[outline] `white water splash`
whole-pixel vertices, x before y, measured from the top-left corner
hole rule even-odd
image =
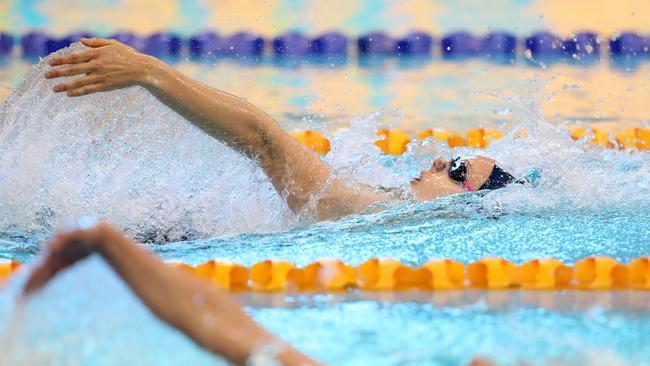
[[[506,137],[496,141],[482,153],[494,158],[504,167],[517,176],[523,176],[529,168],[534,167],[542,172],[538,188],[525,187],[514,185],[506,190],[500,190],[486,196],[484,202],[485,207],[497,207],[501,210],[537,214],[552,211],[586,210],[595,211],[626,208],[640,209],[650,204],[650,154],[637,151],[633,153],[600,147],[592,144],[590,140],[593,136],[588,136],[577,142],[572,139],[568,129],[550,123],[541,118],[542,113],[535,99],[528,96],[514,95],[506,99],[509,105],[513,107],[513,113],[516,120],[520,121]],[[524,130],[528,133],[526,138],[518,138]]]
[[[261,171],[253,162],[199,131],[140,86],[76,98],[70,98],[50,91],[56,82],[44,79],[42,75],[46,69],[47,58],[31,69],[0,110],[0,229],[18,228],[24,231],[47,231],[83,215],[94,215],[106,218],[133,234],[155,240],[174,240],[187,235],[212,235],[244,231],[264,231],[275,230],[293,225],[296,220]],[[67,54],[82,50],[83,46],[77,44],[58,53]]]

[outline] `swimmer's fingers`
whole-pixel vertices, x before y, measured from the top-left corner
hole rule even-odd
[[[89,50],[91,51],[87,51],[65,56],[59,56],[52,58],[49,62],[49,66],[55,66],[73,64],[78,64],[88,62],[98,56],[97,51],[93,50]]]
[[[81,65],[64,66],[49,70],[44,74],[45,78],[49,79],[67,76],[71,76],[85,74],[90,73],[96,71],[95,67],[89,64],[79,64]]]
[[[42,262],[33,269],[27,281],[23,291],[24,294],[29,294],[39,289],[49,282],[57,273],[69,267],[75,263],[87,257],[95,251],[97,236],[96,229],[78,230],[57,235],[50,243],[45,257]]]
[[[46,259],[44,262],[33,268],[32,272],[31,272],[23,289],[23,294],[28,295],[36,291],[44,286],[56,273],[55,266],[51,264],[49,259]]]
[[[107,83],[101,82],[99,83],[87,85],[71,90],[66,93],[67,95],[73,97],[82,96],[93,93],[107,91],[115,89]]]
[[[104,75],[89,74],[89,75],[74,80],[67,83],[55,85],[53,89],[54,92],[61,92],[74,90],[82,87],[88,85],[102,83],[105,79]]]
[[[49,62],[49,66],[54,66],[85,63],[94,59],[99,56],[98,50],[92,50],[86,51],[64,56],[59,56],[52,58]],[[112,40],[97,38],[82,38],[81,43],[89,47],[94,48],[98,48],[115,44],[119,44],[119,42]]]
[[[95,48],[106,46],[117,43],[117,41],[109,39],[97,38],[81,38],[81,43],[88,47]]]
[[[30,274],[23,291],[26,295],[34,292],[41,288],[46,284],[59,272],[70,265],[65,262],[58,256],[52,253],[49,253],[44,260],[34,268]]]

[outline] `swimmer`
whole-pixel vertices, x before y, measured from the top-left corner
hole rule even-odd
[[[93,254],[99,254],[157,317],[181,331],[204,349],[222,356],[232,363],[240,365],[253,364],[256,357],[263,358],[266,351],[283,365],[317,365],[319,364],[263,328],[244,312],[241,307],[231,295],[207,281],[182,270],[166,265],[140,247],[133,241],[106,223],[100,223],[93,226],[60,233],[51,240],[44,258],[32,271],[25,285],[24,294],[30,295],[45,285],[58,273]]]
[[[351,214],[365,212],[376,203],[396,201],[400,199],[393,194],[368,186],[355,184],[337,176],[332,176],[332,168],[317,155],[291,136],[269,115],[245,100],[192,79],[152,56],[145,55],[117,41],[93,38],[80,40],[90,50],[66,56],[55,56],[48,62],[51,67],[44,75],[49,79],[67,76],[81,76],[73,80],[55,85],[53,91],[74,97],[136,85],[144,87],[165,104],[210,136],[219,140],[248,157],[257,161],[277,191],[286,201],[291,210],[296,213],[306,212],[320,220],[333,220]],[[496,165],[495,161],[487,157],[480,156],[471,158],[447,160],[435,159],[430,169],[424,171],[410,182],[409,196],[418,201],[427,201],[443,196],[471,191],[499,189],[515,181],[514,177]]]

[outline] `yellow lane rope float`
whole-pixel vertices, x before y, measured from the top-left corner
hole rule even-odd
[[[169,263],[169,265],[189,272],[205,279],[222,288],[233,291],[279,292],[286,291],[327,291],[334,292],[355,289],[370,291],[394,291],[414,289],[426,291],[471,289],[498,290],[514,289],[531,290],[564,290],[568,289],[589,290],[633,289],[650,290],[650,257],[639,257],[626,265],[606,256],[593,256],[579,260],[572,266],[555,259],[535,259],[518,265],[501,258],[489,257],[467,264],[447,259],[431,260],[418,267],[409,266],[392,259],[373,258],[354,267],[336,259],[319,260],[300,268],[285,260],[267,260],[256,263],[249,268],[233,262],[210,260],[194,267],[183,263]],[[20,267],[19,261],[0,262],[0,280],[7,278]]]
[[[595,145],[607,148],[611,148],[639,150],[650,150],[650,129],[641,127],[630,128],[614,134],[609,133],[597,128],[577,126],[568,126],[570,136],[575,140],[586,139]],[[477,128],[469,131],[465,136],[449,132],[443,129],[427,129],[419,132],[415,135],[420,140],[428,138],[447,142],[450,148],[466,146],[472,148],[487,148],[492,141],[502,138],[504,134],[499,130],[488,128]],[[413,139],[402,130],[396,128],[390,129],[384,128],[377,131],[377,136],[383,137],[375,141],[375,145],[385,154],[398,156],[407,151],[407,146]],[[327,154],[330,150],[330,142],[323,134],[309,130],[303,131],[291,131],[290,134],[312,150],[322,155]]]
[[[330,141],[325,137],[321,134],[310,130],[306,130],[304,131],[290,131],[289,134],[297,139],[307,147],[312,150],[322,155],[327,154],[330,150]]]

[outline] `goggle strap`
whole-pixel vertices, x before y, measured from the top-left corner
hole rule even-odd
[[[466,189],[470,192],[474,192],[475,190],[467,181],[463,181],[463,184]]]

